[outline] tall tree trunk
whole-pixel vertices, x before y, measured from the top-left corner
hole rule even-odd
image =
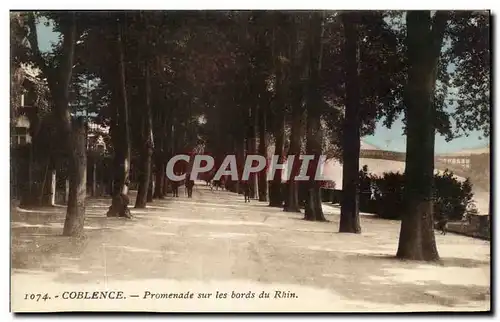
[[[275,142],[275,147],[274,156],[278,156],[278,163],[281,164],[284,160],[285,122],[285,96],[284,91],[286,87],[285,82],[285,78],[290,75],[286,75],[282,62],[276,57],[274,60],[274,67],[276,75],[276,79],[275,83],[276,89],[275,98],[272,104],[272,108],[274,112],[274,118],[273,131]],[[273,178],[269,186],[269,206],[274,207],[283,207],[282,180],[282,170],[276,170]],[[287,44],[282,44],[277,40],[276,29],[273,34],[273,56],[280,56],[282,55]],[[277,19],[283,19],[282,13],[277,13]],[[277,51],[278,55],[274,55],[274,48],[278,48]]]
[[[294,30],[291,35],[290,57],[292,62],[290,82],[291,83],[290,94],[290,99],[292,124],[288,156],[295,155],[295,160],[290,173],[290,178],[287,185],[284,208],[285,212],[300,212],[299,195],[299,182],[294,179],[299,173],[300,169],[300,163],[299,156],[301,152],[302,125],[304,114],[303,97],[304,99],[304,87],[301,80],[301,74],[304,70],[303,66],[305,65],[303,59],[307,59],[306,51],[300,52],[297,45],[298,41],[298,31]],[[293,21],[295,28],[297,28],[297,22]]]
[[[45,166],[42,175],[42,181],[39,187],[40,189],[38,197],[38,205],[42,206],[46,206],[49,205],[49,200],[50,200],[48,191],[50,190],[51,184],[50,179],[52,178],[49,178],[51,171],[51,157],[47,158]]]
[[[124,172],[123,167],[125,163],[126,157],[126,153],[123,146],[123,129],[124,125],[121,120],[119,112],[118,111],[110,127],[110,134],[113,145],[115,147],[114,152],[112,164],[112,170],[113,174],[111,187],[112,185],[111,193],[112,197],[120,195],[123,190],[125,181],[124,176]],[[118,109],[119,102],[117,102],[116,105]]]
[[[252,105],[251,110],[250,121],[251,125],[250,132],[250,154],[257,154],[257,129],[258,121],[257,108],[257,104],[255,101]],[[258,173],[251,173],[249,178],[250,180],[251,193],[250,197],[254,199],[257,198],[258,190]]]
[[[166,176],[166,169],[163,158],[162,151],[161,151],[154,157],[155,161],[155,187],[153,195],[153,197],[159,199],[163,199],[164,197],[163,193],[164,187],[164,179]]]
[[[242,172],[241,168],[243,163],[244,163],[244,155],[245,151],[244,150],[245,146],[243,137],[234,141],[235,147],[234,151],[235,151],[237,163],[238,178],[241,178]],[[234,186],[235,192],[239,194],[242,194],[243,192],[240,188],[240,181],[242,180],[236,180]]]
[[[358,33],[359,13],[355,12],[347,12],[342,14],[342,18],[344,29],[344,46],[346,66],[345,89],[346,87],[345,107],[346,111],[343,132],[343,168],[342,191],[341,212],[339,228],[339,232],[357,233],[361,233],[361,229],[359,215],[359,175],[360,137],[359,98],[358,61]]]
[[[120,113],[121,128],[123,129],[123,137],[121,140],[120,139],[123,153],[123,160],[120,160],[121,166],[121,179],[119,185],[120,193],[126,195],[128,194],[129,177],[130,173],[131,151],[131,141],[129,115],[130,115],[127,94],[126,81],[125,62],[123,46],[124,46],[122,25],[127,26],[126,21],[119,21],[118,23],[119,30],[118,35],[118,40],[117,44],[119,53],[119,72],[122,101]]]
[[[72,77],[75,46],[77,38],[75,13],[71,13],[71,23],[62,27],[63,38],[61,60],[56,70],[49,68],[39,50],[36,29],[34,14],[29,14],[28,23],[31,31],[29,36],[30,46],[34,52],[34,58],[46,77],[50,92],[54,100],[54,111],[58,126],[58,133],[63,139],[63,144],[65,155],[70,163],[69,172],[70,182],[67,209],[63,232],[64,236],[78,236],[83,234],[85,210],[86,184],[86,145],[85,128],[82,122],[79,121],[73,124],[71,117],[69,104],[69,87]]]
[[[432,20],[430,11],[408,11],[407,16],[407,54],[409,67],[408,74],[408,80],[405,94],[407,143],[405,175],[405,188],[404,192],[405,208],[402,218],[397,257],[404,259],[432,261],[439,259],[434,233],[432,192],[433,188],[435,124],[435,107],[433,103],[439,56],[448,14],[438,11]]]
[[[246,136],[246,151],[247,151],[246,155],[253,155],[257,154],[256,133],[256,120],[257,122],[256,113],[257,107],[255,103],[251,102],[247,119],[248,124]],[[254,199],[256,196],[258,187],[257,186],[257,177],[255,174],[251,173],[248,178],[248,182],[250,194],[250,198]],[[244,167],[245,162],[243,162],[241,166]],[[253,92],[252,95],[256,95]]]
[[[159,112],[158,122],[157,123],[156,130],[153,134],[155,142],[155,150],[153,155],[155,167],[155,174],[154,178],[155,182],[155,186],[153,196],[154,198],[163,199],[164,197],[163,191],[164,189],[164,179],[166,175],[165,150],[164,137],[166,134],[166,122],[164,113]]]
[[[281,164],[284,162],[283,152],[284,148],[285,130],[285,124],[284,113],[280,110],[277,115],[278,121],[275,128],[274,134],[275,140],[275,148],[274,155],[278,157],[278,163]],[[282,180],[282,171],[278,169],[275,172],[273,179],[270,183],[269,188],[269,206],[274,207],[283,207],[283,198],[281,190]],[[282,110],[282,105],[277,108]]]
[[[153,171],[151,171],[150,176],[149,184],[147,194],[147,202],[153,202],[153,195],[155,184]],[[152,164],[150,166],[152,169]]]
[[[72,124],[69,105],[69,87],[72,77],[75,46],[77,37],[75,13],[71,14],[71,24],[61,26],[63,37],[61,60],[56,69],[51,68],[46,62],[39,49],[36,28],[36,21],[34,13],[29,13],[27,22],[30,30],[28,37],[34,60],[40,68],[47,79],[48,86],[54,102],[54,111],[58,125],[59,134],[63,139],[63,145],[66,156],[69,156],[71,165],[70,170],[70,178],[72,178],[69,189],[73,192],[69,194],[67,212],[63,232],[67,236],[75,236],[83,234],[83,227],[85,211],[86,160],[85,131],[84,127],[80,124],[75,128]],[[83,139],[78,136],[83,135]],[[83,172],[83,179],[81,176]]]
[[[108,217],[120,216],[121,217],[130,217],[128,193],[130,181],[129,177],[130,173],[131,154],[131,150],[129,114],[129,107],[127,94],[126,79],[124,49],[124,37],[123,26],[127,27],[126,14],[121,15],[117,23],[117,42],[116,42],[119,59],[118,60],[118,71],[120,83],[119,89],[115,88],[116,106],[117,113],[116,122],[113,126],[112,138],[115,148],[113,171],[114,175],[112,196],[112,203],[107,213]]]
[[[34,157],[34,145],[33,142],[30,146],[29,158],[28,165],[28,185],[27,189],[24,189],[24,193],[23,194],[24,198],[28,197],[28,198],[24,200],[30,200],[32,197],[33,193],[32,191],[34,182],[33,177]],[[26,193],[28,193],[27,197]]]
[[[174,192],[173,187],[173,181],[172,181],[169,179],[167,177],[164,183],[164,196],[166,196],[169,194],[167,193],[172,193]]]
[[[92,167],[92,186],[91,195],[92,197],[96,197],[98,193],[97,192],[97,177],[96,173],[97,163],[97,157],[95,157],[93,158]]]
[[[303,113],[302,102],[302,95],[298,87],[296,90],[293,94],[294,95],[292,103],[292,125],[290,141],[290,147],[288,152],[288,156],[295,155],[294,163],[290,174],[290,178],[287,184],[287,193],[284,211],[291,212],[300,212],[300,207],[298,197],[298,182],[293,179],[299,174],[300,168],[299,157],[301,149],[301,134]]]
[[[323,31],[322,24],[323,14],[316,12],[311,14],[310,25],[311,30],[310,34],[309,55],[309,75],[307,95],[306,99],[307,105],[307,144],[306,146],[307,154],[314,155],[314,159],[310,164],[310,169],[314,170],[309,174],[310,178],[308,184],[308,196],[305,211],[305,215],[304,219],[315,221],[326,221],[322,209],[320,183],[315,178],[315,172],[317,163],[319,162],[322,151],[322,133],[320,120],[323,101],[321,96],[319,82],[319,72],[321,69],[321,64],[322,44],[321,40]]]
[[[86,132],[84,124],[80,119],[75,122],[73,122],[71,137],[73,150],[70,155],[69,172],[69,195],[67,207],[67,212],[63,230],[63,236],[75,236],[82,235],[84,228],[87,172],[86,157]]]
[[[64,182],[64,187],[65,191],[64,196],[64,202],[67,204],[69,200],[69,195],[70,183],[69,179],[66,178]]]
[[[55,206],[56,200],[55,198],[56,194],[56,186],[57,178],[56,171],[54,168],[51,172],[51,176],[50,193],[50,206]]]
[[[261,96],[259,102],[258,120],[259,142],[259,155],[263,156],[267,159],[267,143],[266,120],[266,108],[268,104],[267,96],[261,92]],[[258,175],[258,187],[259,201],[263,201],[266,202],[268,198],[268,186],[267,175],[266,171],[261,171]],[[267,104],[263,101],[266,100]]]
[[[151,165],[153,150],[154,149],[152,127],[152,116],[150,94],[150,69],[149,62],[146,62],[145,71],[145,83],[146,105],[143,113],[144,117],[144,130],[143,137],[146,141],[144,147],[141,157],[141,174],[139,180],[139,186],[135,206],[135,208],[145,208],[147,201],[148,191],[150,187],[151,171]]]
[[[170,115],[168,115],[166,119],[166,134],[163,145],[164,149],[165,161],[165,163],[168,162],[169,158],[173,157],[171,139],[173,135],[173,129],[171,121],[172,121]],[[170,184],[166,174],[165,174],[163,182],[163,196],[165,197],[170,191]],[[161,170],[166,172],[166,167],[164,166],[163,166]]]

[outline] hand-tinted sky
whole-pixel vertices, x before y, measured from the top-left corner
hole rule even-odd
[[[368,143],[376,146],[382,149],[396,151],[404,152],[406,148],[406,137],[403,133],[403,124],[401,118],[394,123],[391,129],[385,128],[381,123],[377,125],[374,135],[364,137],[363,140]],[[463,149],[486,147],[489,143],[489,139],[481,139],[481,132],[473,132],[467,137],[458,138],[449,142],[445,141],[444,136],[436,135],[435,149],[436,153],[443,153],[459,151]],[[37,27],[40,49],[43,51],[48,51],[51,47],[51,43],[56,43],[58,40],[58,34],[52,31],[52,27],[47,27],[40,23]]]
[[[403,133],[403,124],[400,117],[390,129],[385,128],[382,124],[378,124],[376,129],[374,135],[364,137],[363,140],[368,143],[376,146],[382,149],[401,152],[405,152],[406,148],[406,137]],[[469,137],[461,137],[446,143],[445,138],[440,135],[436,135],[435,148],[435,153],[446,153],[459,151],[464,149],[477,148],[481,148],[486,146],[490,143],[488,139],[481,139],[482,137],[480,132],[474,132],[469,134]]]

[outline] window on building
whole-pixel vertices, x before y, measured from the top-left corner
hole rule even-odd
[[[15,127],[13,131],[13,134],[16,135],[27,135],[28,133],[28,129],[25,127]]]
[[[13,134],[11,137],[11,145],[15,146],[29,144],[27,143],[31,143],[31,136],[28,134]]]

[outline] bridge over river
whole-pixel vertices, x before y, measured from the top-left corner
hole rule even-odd
[[[466,150],[453,153],[443,154],[437,154],[435,157],[435,170],[442,173],[447,169],[452,172],[459,180],[464,180],[468,177],[473,185],[474,198],[480,213],[487,214],[490,194],[490,154],[489,147],[481,149]],[[404,152],[399,152],[383,150],[371,145],[362,142],[360,154],[360,169],[366,164],[370,173],[381,175],[385,172],[404,172],[406,155]],[[342,165],[336,160],[331,159],[326,162],[323,172],[326,178],[335,182],[337,189],[342,189]]]
[[[489,148],[487,152],[481,149],[474,153],[470,153],[474,151],[469,151],[446,154],[439,154],[435,156],[435,169],[441,172],[447,169],[453,172],[457,177],[468,178],[477,186],[489,191],[490,183],[490,157]],[[387,151],[374,149],[362,149],[360,152],[361,159],[389,160],[399,162],[405,162],[406,155],[402,152]]]

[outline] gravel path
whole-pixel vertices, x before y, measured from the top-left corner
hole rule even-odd
[[[188,199],[181,190],[181,197],[155,201],[145,209],[131,209],[135,219],[105,218],[105,212],[111,201],[104,199],[88,199],[85,239],[75,239],[61,236],[65,207],[34,210],[17,209],[11,216],[12,246],[12,311],[67,311],[96,310],[119,311],[325,311],[329,312],[420,311],[489,311],[490,291],[490,243],[458,235],[436,236],[442,262],[437,264],[406,262],[395,260],[400,223],[362,215],[361,222],[363,234],[338,234],[339,208],[324,205],[329,223],[317,223],[302,221],[302,214],[291,214],[255,201],[245,204],[242,196],[223,191],[211,191],[203,185],[196,185],[193,199]],[[63,299],[72,292],[107,291],[122,291],[126,299]],[[50,300],[25,300],[25,293],[47,293]],[[172,298],[181,292],[193,292],[194,298]]]

